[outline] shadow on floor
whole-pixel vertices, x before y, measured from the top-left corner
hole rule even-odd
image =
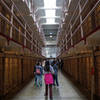
[[[59,88],[54,87],[53,90],[53,100],[61,100],[61,97]]]

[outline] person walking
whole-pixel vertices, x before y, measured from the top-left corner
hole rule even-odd
[[[56,61],[52,62],[54,63],[53,67],[54,71],[54,87],[56,82],[57,88],[59,86],[58,79],[58,67],[56,63]]]
[[[38,87],[42,86],[42,81],[43,69],[39,61],[35,67],[35,73],[34,71],[35,75],[35,79],[36,85]]]
[[[49,61],[46,61],[45,64],[44,71],[44,75],[45,89],[45,96],[48,96],[48,89],[49,91],[50,100],[53,100],[52,93],[52,86],[54,81],[53,80],[53,75],[52,74],[54,73],[52,68],[50,66]]]

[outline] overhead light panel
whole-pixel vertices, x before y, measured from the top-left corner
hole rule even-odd
[[[56,6],[56,0],[44,0],[44,7],[47,8],[55,8]]]
[[[54,37],[50,35],[50,38]]]
[[[47,18],[46,21],[47,24],[54,24],[55,22],[55,18],[50,19],[50,17],[52,17],[56,15],[56,13],[55,9],[51,9],[53,8],[56,8],[56,0],[44,0],[44,8],[51,8],[49,10],[45,10],[45,14]]]

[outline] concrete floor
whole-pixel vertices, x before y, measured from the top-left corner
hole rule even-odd
[[[59,84],[60,84],[59,88],[53,87],[53,100],[87,100],[80,92],[70,81],[71,80],[68,80],[65,76],[60,73],[62,72],[59,72]],[[11,100],[49,100],[49,98],[45,98],[44,95],[44,84],[42,88],[33,87],[33,81],[31,82],[22,90]]]

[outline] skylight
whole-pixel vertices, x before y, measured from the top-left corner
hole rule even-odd
[[[47,18],[46,21],[47,24],[54,24],[55,22],[55,18],[53,18],[55,16],[56,11],[54,9],[52,10],[45,10],[45,14]],[[44,8],[48,8],[53,9],[51,8],[56,8],[56,0],[44,0]],[[53,17],[51,18],[49,17]]]
[[[44,0],[44,7],[47,8],[55,8],[56,6],[56,0]]]

